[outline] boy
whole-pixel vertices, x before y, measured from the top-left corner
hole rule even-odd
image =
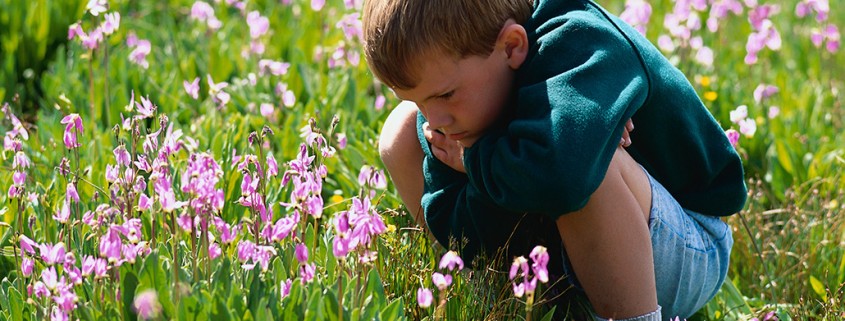
[[[439,0],[367,0],[363,12],[365,52],[370,69],[401,98],[415,104],[403,103],[387,118],[380,143],[380,155],[408,209],[423,208],[427,226],[442,244],[451,237],[468,240],[464,254],[501,246],[516,218],[525,212],[554,220],[565,250],[565,263],[570,280],[584,290],[599,319],[662,320],[662,316],[687,318],[714,296],[726,276],[732,238],[729,227],[717,217],[737,213],[744,205],[746,194],[740,158],[686,79],[644,37],[594,3],[584,0]],[[638,127],[627,150],[617,146],[628,118]]]

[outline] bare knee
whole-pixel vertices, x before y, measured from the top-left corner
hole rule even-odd
[[[417,108],[415,104],[408,102],[403,102],[396,107],[387,118],[381,132],[379,142],[379,154],[398,193],[406,207],[416,222],[421,226],[426,226],[420,204],[424,186],[422,167],[424,156],[416,131]]]
[[[403,158],[408,152],[412,152],[412,155],[418,155],[422,153],[417,139],[416,130],[417,107],[413,103],[407,102],[402,102],[393,110],[386,120],[381,131],[379,141],[379,154],[382,160],[388,168],[401,165]],[[414,153],[417,149],[419,152]]]

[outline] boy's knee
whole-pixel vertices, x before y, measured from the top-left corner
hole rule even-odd
[[[419,154],[423,151],[420,150],[416,130],[417,106],[410,102],[402,102],[393,110],[386,120],[381,131],[379,141],[379,155],[386,166],[390,167],[398,162],[401,162],[402,157]],[[414,153],[415,150],[419,150],[418,152]]]

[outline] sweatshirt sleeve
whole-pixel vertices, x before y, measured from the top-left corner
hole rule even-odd
[[[581,11],[574,11],[555,19],[548,19],[529,34],[533,54],[522,66],[517,77],[519,89],[515,109],[515,117],[507,127],[488,132],[470,148],[465,149],[464,164],[467,171],[471,193],[486,195],[497,205],[512,211],[538,212],[555,218],[583,207],[602,181],[610,161],[619,142],[624,124],[644,102],[648,95],[648,79],[639,55],[630,42],[610,21],[601,16]]]
[[[468,259],[467,263],[482,254],[488,258],[495,259],[497,255],[503,255],[507,260],[513,255],[527,255],[533,246],[541,244],[551,249],[559,248],[560,240],[555,223],[546,217],[541,215],[508,211],[496,205],[487,197],[468,185],[467,175],[454,170],[434,157],[425,138],[419,134],[425,156],[423,164],[424,180],[424,193],[421,201],[425,215],[426,222],[432,233],[442,245],[459,251],[461,257]],[[418,128],[425,119],[420,115],[418,119]],[[505,252],[499,253],[500,248]]]

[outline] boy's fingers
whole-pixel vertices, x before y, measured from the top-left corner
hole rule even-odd
[[[625,126],[628,132],[632,132],[634,129],[634,125],[631,118],[626,123],[626,125]]]
[[[427,122],[423,124],[424,136],[432,145],[442,149],[444,146],[446,137],[442,133],[432,130]]]

